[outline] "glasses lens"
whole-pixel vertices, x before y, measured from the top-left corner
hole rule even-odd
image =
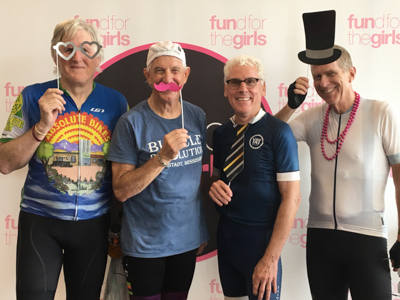
[[[72,45],[66,45],[68,46],[60,45],[59,49],[61,53],[65,55],[66,56],[68,56],[73,52],[74,48]]]
[[[92,56],[95,52],[96,54],[96,47],[97,49],[96,45],[93,45],[85,44],[81,46],[83,47],[82,48],[85,52],[86,53],[90,56]]]
[[[71,42],[64,43],[62,42],[58,42],[53,48],[55,49],[59,56],[61,56],[63,59],[68,60],[73,56],[76,50],[74,44]]]
[[[88,58],[92,59],[99,54],[100,51],[102,46],[97,43],[98,42],[92,41],[93,42],[84,41],[81,45],[81,50],[83,54],[85,54]]]
[[[235,79],[230,79],[228,82],[228,83],[231,88],[238,88],[240,86],[241,82],[239,79],[233,78]]]
[[[258,81],[258,79],[254,78],[248,78],[246,79],[245,80],[246,86],[251,88],[256,86],[256,85]]]

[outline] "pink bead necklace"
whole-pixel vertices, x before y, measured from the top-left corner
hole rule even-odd
[[[321,134],[321,149],[325,159],[329,160],[333,160],[338,154],[341,148],[347,133],[354,120],[357,111],[359,106],[360,100],[360,96],[359,94],[355,92],[355,99],[351,113],[348,121],[346,127],[339,136],[338,138],[333,141],[329,139],[327,134],[329,121],[329,115],[331,110],[331,106],[329,105],[326,111],[323,127]],[[336,150],[336,152],[332,157],[328,157],[325,152],[324,145],[325,138],[328,143],[333,144],[339,142],[339,144]]]

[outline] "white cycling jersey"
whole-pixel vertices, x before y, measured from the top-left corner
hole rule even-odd
[[[382,237],[387,237],[387,228],[383,217],[385,208],[384,194],[391,165],[400,163],[400,120],[392,106],[386,102],[373,100],[368,100],[361,98],[359,108],[338,155],[335,159],[329,161],[323,156],[321,148],[321,133],[328,104],[325,103],[307,110],[289,123],[297,141],[304,141],[309,145],[311,156],[311,188],[309,217],[308,228],[336,229],[373,236]],[[340,115],[331,110],[329,118],[328,133],[329,140],[335,140],[346,126],[351,112],[351,108],[345,113]],[[324,145],[327,156],[332,157],[336,151],[336,144],[331,145],[325,141]]]

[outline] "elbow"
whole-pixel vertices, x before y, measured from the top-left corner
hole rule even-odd
[[[120,202],[124,202],[134,196],[141,192],[141,190],[133,190],[125,186],[117,186],[113,185],[113,190],[115,198]]]
[[[126,186],[123,185],[125,184],[121,184],[121,178],[114,177],[114,175],[113,174],[112,185],[113,193],[118,202],[124,203],[129,197],[126,192]]]
[[[127,200],[143,191],[144,187],[145,186],[137,185],[139,184],[134,185],[124,182],[125,181],[120,179],[122,178],[114,179],[113,180],[113,192],[116,199],[120,202],[124,202]]]
[[[128,198],[125,194],[124,192],[119,189],[114,188],[113,190],[115,198],[120,202],[125,202]]]
[[[0,163],[0,173],[5,175],[10,174],[13,170],[8,163]]]
[[[5,169],[1,168],[0,167],[0,172],[1,174],[6,175],[10,173],[11,173],[11,172]]]

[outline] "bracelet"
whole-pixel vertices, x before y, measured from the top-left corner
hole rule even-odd
[[[35,131],[38,135],[45,136],[46,134],[39,131],[36,126],[37,124],[34,125]]]
[[[157,153],[156,155],[160,163],[163,167],[168,168],[168,165],[164,163],[164,162],[161,158],[159,154]]]
[[[32,134],[35,139],[39,142],[42,142],[44,140],[40,140],[36,135],[35,132],[34,128],[35,130],[35,126],[33,126],[32,129]]]

